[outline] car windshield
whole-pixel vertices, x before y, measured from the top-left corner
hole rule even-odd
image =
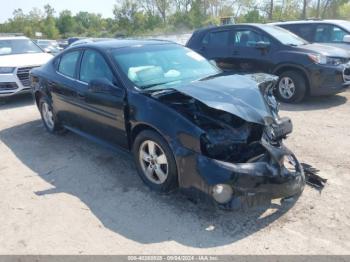
[[[184,47],[170,44],[172,45],[154,45],[138,46],[133,48],[119,49],[115,49],[111,52],[114,59],[128,79],[141,89],[148,89],[152,88],[157,89],[163,89],[170,88],[175,85],[179,85],[220,73],[221,71],[200,55]]]
[[[0,55],[8,55],[19,54],[38,53],[42,53],[43,51],[35,44],[30,40],[28,39],[3,39],[5,40],[0,40]]]
[[[286,45],[296,46],[308,44],[308,42],[287,30],[276,26],[265,25],[264,27],[263,25],[263,30],[265,30],[265,31],[276,39],[283,44]]]

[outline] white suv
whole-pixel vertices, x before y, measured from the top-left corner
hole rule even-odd
[[[29,72],[32,68],[41,66],[50,60],[54,56],[46,53],[29,39],[25,37],[14,36],[4,37],[0,36],[0,97],[10,96],[16,94],[30,91],[30,87]]]

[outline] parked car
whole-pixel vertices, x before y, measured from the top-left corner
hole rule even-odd
[[[85,39],[87,37],[71,37],[67,39],[67,43],[69,47],[72,43],[73,43],[79,40]]]
[[[198,52],[208,59],[216,61],[220,67],[231,70],[249,72],[264,72],[279,75],[279,80],[276,89],[276,94],[279,99],[285,102],[299,102],[307,95],[325,95],[332,94],[344,91],[350,84],[350,57],[349,52],[339,48],[330,48],[326,46],[318,44],[311,44],[292,33],[277,26],[261,24],[239,24],[233,25],[202,29],[194,32],[187,44],[188,47]]]
[[[288,30],[308,41],[312,43],[322,43],[328,45],[346,49],[346,50],[350,51],[350,22],[342,20],[303,20],[299,21],[280,22],[272,24],[279,26]]]
[[[159,192],[168,192],[179,188],[194,188],[211,195],[218,203],[230,205],[243,196],[263,195],[273,198],[289,197],[301,193],[305,183],[304,173],[298,161],[292,152],[283,145],[283,140],[292,130],[292,124],[289,118],[279,118],[278,113],[278,106],[271,91],[278,78],[268,75],[226,75],[200,55],[180,45],[164,41],[111,40],[84,44],[68,48],[44,66],[30,71],[34,97],[46,129],[52,133],[70,130],[112,148],[120,147],[133,153],[138,172],[142,180],[152,189]]]
[[[50,53],[55,55],[59,53],[59,52],[63,50],[58,44],[59,43],[55,40],[41,39],[37,39],[33,41],[47,53]]]
[[[61,40],[57,40],[57,42],[60,48],[64,49],[68,47],[68,40],[66,39],[59,39]]]
[[[45,63],[52,58],[52,55],[46,53],[29,39],[21,36],[1,36],[0,39],[0,97],[5,97],[20,93],[26,92],[30,91],[29,71],[33,68],[38,67]]]

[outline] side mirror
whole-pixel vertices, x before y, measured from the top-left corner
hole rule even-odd
[[[116,88],[113,84],[112,82],[105,78],[100,78],[98,79],[94,79],[89,82],[88,91],[94,93],[111,93],[114,88]]]
[[[270,47],[270,43],[268,42],[260,41],[256,43],[255,46],[257,49],[266,49]]]
[[[350,43],[350,35],[344,35],[343,40],[343,42]]]

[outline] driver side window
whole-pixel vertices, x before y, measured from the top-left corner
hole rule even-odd
[[[245,47],[252,47],[254,48],[258,42],[263,42],[270,43],[270,42],[269,38],[261,34],[251,30],[239,30],[235,32],[233,42],[234,42],[234,46]]]
[[[113,75],[111,70],[109,66],[102,55],[96,51],[90,50],[86,50],[83,55],[83,56],[80,69],[80,80],[84,82],[89,83],[91,80],[104,78],[109,80],[109,81],[113,82]]]

